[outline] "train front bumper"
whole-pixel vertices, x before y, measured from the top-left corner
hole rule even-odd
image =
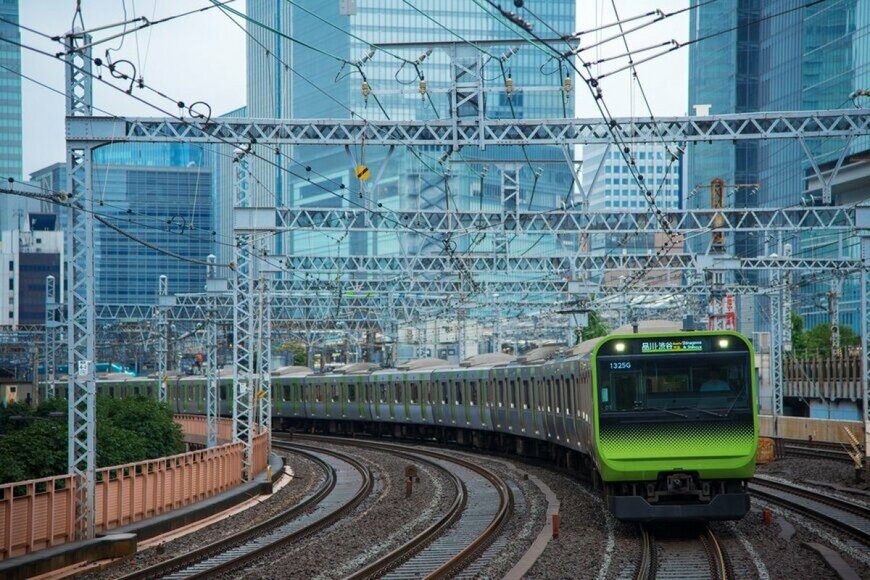
[[[612,496],[608,497],[609,508],[614,517],[622,521],[642,522],[657,521],[693,521],[732,520],[741,519],[750,510],[750,499],[747,493],[727,493],[714,496],[709,503],[673,504],[650,504],[645,498],[638,496]]]

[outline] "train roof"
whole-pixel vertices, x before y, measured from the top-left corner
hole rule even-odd
[[[306,366],[296,366],[293,365],[289,366],[284,366],[274,370],[271,375],[277,377],[307,376],[314,373],[312,369]]]
[[[407,371],[421,371],[430,370],[454,366],[453,364],[443,359],[437,358],[422,358],[420,359],[410,360],[396,366],[396,370]]]
[[[464,369],[499,366],[505,366],[517,360],[513,355],[509,355],[505,353],[486,353],[468,357],[462,361],[459,366]]]

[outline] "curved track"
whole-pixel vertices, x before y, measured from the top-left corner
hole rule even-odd
[[[756,496],[832,525],[836,528],[849,534],[866,544],[870,545],[870,508],[829,495],[825,495],[813,490],[769,479],[763,476],[757,475],[749,485],[749,492]]]
[[[636,580],[666,579],[683,580],[699,579],[729,580],[732,576],[724,549],[716,536],[710,528],[705,527],[694,537],[682,536],[678,538],[655,536],[647,527],[641,526],[641,556],[635,576]]]
[[[782,448],[786,457],[802,457],[828,460],[849,463],[854,463],[848,452],[843,444],[819,442],[812,442],[788,439],[782,439]]]
[[[198,578],[231,571],[272,550],[311,534],[335,522],[365,499],[373,488],[373,477],[366,467],[349,455],[329,450],[318,450],[290,444],[275,442],[272,447],[303,454],[323,469],[326,477],[320,487],[301,502],[290,509],[257,525],[191,552],[138,571],[125,577],[129,579],[152,578]]]
[[[302,440],[311,439],[338,444],[355,445],[399,455],[430,464],[451,474],[457,486],[457,497],[450,509],[414,538],[353,575],[354,579],[382,577],[387,578],[403,578],[444,577],[457,574],[477,559],[493,541],[512,513],[513,497],[507,483],[495,473],[467,460],[432,450],[385,443],[334,438],[301,436]]]

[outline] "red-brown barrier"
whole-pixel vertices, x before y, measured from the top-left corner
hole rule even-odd
[[[164,513],[223,492],[241,483],[243,449],[241,443],[226,443],[217,447],[162,458],[106,468],[97,471],[96,498],[96,530],[102,532]],[[0,485],[0,561],[74,540],[74,479],[70,474],[15,483]],[[253,472],[258,473],[265,469],[268,462],[270,440],[268,431],[254,436],[252,462]],[[205,437],[205,418],[196,416],[176,416],[186,436]],[[219,441],[231,440],[231,421],[222,418],[219,422]]]

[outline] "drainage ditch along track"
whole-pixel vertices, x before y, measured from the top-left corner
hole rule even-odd
[[[702,579],[727,580],[733,577],[724,549],[716,536],[710,528],[704,527],[695,537],[687,537],[683,534],[678,538],[656,534],[645,527],[641,525],[641,557],[635,576],[636,580],[667,579],[681,580]]]
[[[125,578],[130,579],[153,578],[199,578],[232,571],[271,550],[278,548],[331,525],[357,506],[370,494],[373,486],[373,478],[368,468],[349,455],[331,450],[314,449],[282,442],[273,442],[273,448],[285,450],[304,455],[324,470],[325,478],[320,487],[294,507],[272,518],[238,533],[198,549],[133,573]]]
[[[865,544],[870,545],[870,508],[809,489],[756,475],[749,485],[749,491],[755,496],[824,522],[854,537]]]
[[[470,461],[433,450],[371,441],[350,440],[330,437],[297,436],[301,441],[312,440],[342,445],[354,445],[406,457],[411,460],[425,462],[451,474],[457,490],[456,499],[447,512],[437,517],[428,528],[401,546],[351,576],[355,580],[366,578],[407,578],[444,577],[456,575],[473,563],[481,564],[479,558],[498,535],[501,528],[510,518],[513,507],[513,498],[508,484],[497,474]]]

